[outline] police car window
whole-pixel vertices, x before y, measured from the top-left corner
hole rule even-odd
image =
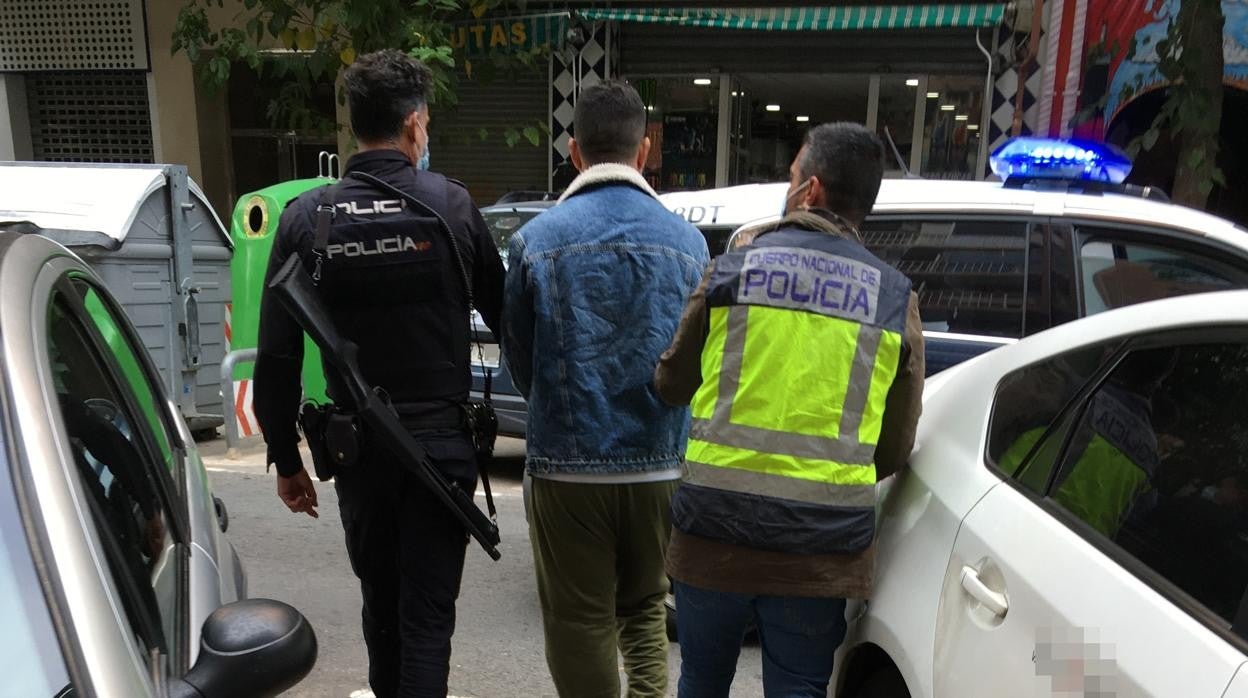
[[[919,298],[920,310],[925,330],[1014,338],[1022,336],[1026,270],[1027,224],[1020,221],[913,219],[878,218],[867,220],[862,230],[867,248],[909,277]]]
[[[1119,344],[1109,343],[1076,350],[1016,371],[1003,378],[997,390],[990,424],[987,455],[988,463],[1036,494],[1043,494],[1049,475],[1057,458],[1063,434],[1057,421],[1064,409],[1071,405],[1079,390],[1113,354]]]
[[[122,370],[107,363],[113,359],[96,350],[90,330],[63,296],[58,295],[50,309],[48,346],[55,392],[69,441],[66,451],[73,459],[72,467],[87,497],[86,503],[101,538],[99,546],[140,648],[160,647],[167,650],[166,638],[177,637],[177,566],[171,527],[172,517],[164,507],[156,477],[161,473],[154,462],[147,422],[130,409],[137,401],[122,391],[127,389],[116,381]]]
[[[1081,295],[1083,314],[1088,315],[1141,302],[1168,297],[1248,287],[1248,274],[1213,258],[1182,249],[1123,241],[1120,237],[1108,236],[1097,229],[1084,227],[1080,232]]]
[[[1066,444],[1060,467],[1050,485],[1049,499],[1085,524],[1085,532],[1107,540],[1194,599],[1243,636],[1248,628],[1248,606],[1242,606],[1248,586],[1248,411],[1226,408],[1248,394],[1248,344],[1198,344],[1138,350],[1127,353],[1090,398]]]

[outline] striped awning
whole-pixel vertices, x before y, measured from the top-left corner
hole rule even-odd
[[[1005,4],[941,4],[937,5],[898,5],[819,7],[741,8],[708,9],[686,8],[584,9],[577,13],[587,20],[633,22],[725,29],[777,31],[830,31],[886,29],[923,29],[993,27],[1000,22],[1005,8]]]

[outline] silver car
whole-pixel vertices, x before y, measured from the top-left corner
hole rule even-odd
[[[310,625],[295,609],[274,600],[245,600],[245,577],[237,555],[224,535],[228,520],[223,504],[212,496],[205,471],[187,427],[162,389],[160,378],[137,333],[97,276],[71,252],[44,237],[0,232],[0,617],[6,629],[0,640],[0,666],[6,696],[268,696],[295,685],[315,663],[317,641]]]

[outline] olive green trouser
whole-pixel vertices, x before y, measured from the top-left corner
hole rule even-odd
[[[620,698],[617,646],[628,678],[628,698],[665,697],[668,677],[665,597],[670,587],[665,572],[665,553],[670,534],[670,500],[680,481],[620,485],[569,483],[533,478],[531,495],[530,530],[544,625],[547,663],[559,695],[565,698]]]

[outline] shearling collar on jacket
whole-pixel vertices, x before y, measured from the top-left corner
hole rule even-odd
[[[659,196],[635,168],[625,165],[613,163],[606,163],[593,166],[583,171],[568,187],[559,199],[559,203],[563,203],[567,199],[587,189],[611,183],[626,183],[639,189],[657,200]]]

